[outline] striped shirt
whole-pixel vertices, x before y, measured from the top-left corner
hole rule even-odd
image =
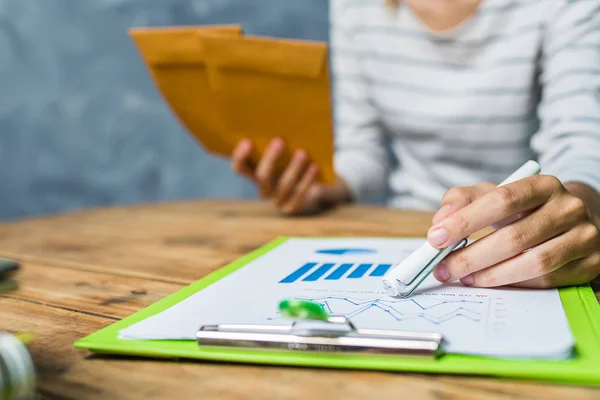
[[[391,206],[414,209],[436,209],[447,188],[474,184],[484,181],[499,183],[528,159],[538,159],[544,174],[556,175],[563,183],[582,182],[600,191],[600,0],[483,0],[477,12],[453,30],[441,32],[431,32],[405,4],[392,13],[384,7],[384,0],[330,0],[330,36],[335,124],[335,170],[348,184],[356,200],[363,201],[389,184]]]

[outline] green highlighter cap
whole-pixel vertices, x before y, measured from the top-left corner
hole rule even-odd
[[[284,300],[280,302],[279,307],[280,314],[286,317],[295,318],[318,320],[327,322],[329,319],[328,313],[318,304],[308,301],[290,299],[292,300]]]

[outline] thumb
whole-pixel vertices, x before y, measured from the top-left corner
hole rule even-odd
[[[331,186],[320,184],[313,184],[306,193],[305,200],[306,208],[313,210],[314,209],[321,209],[330,207],[340,203],[343,195],[341,188],[336,185]]]
[[[326,189],[324,185],[318,184],[312,184],[307,191],[305,195],[305,209],[312,210],[320,207],[321,204],[325,202],[326,194]]]
[[[439,209],[433,217],[432,223],[436,224],[455,212],[463,208],[495,189],[496,185],[489,182],[484,182],[471,186],[466,186],[454,187],[448,190],[442,198],[441,205]]]

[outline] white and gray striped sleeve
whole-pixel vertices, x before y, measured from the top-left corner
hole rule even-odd
[[[384,135],[379,123],[378,114],[369,100],[367,83],[361,67],[359,41],[354,37],[353,29],[355,18],[359,10],[345,0],[330,0],[330,45],[332,69],[332,84],[335,136],[335,144],[334,163],[336,172],[348,185],[355,200],[360,201],[366,199],[381,189],[385,185],[388,169],[388,160]]]
[[[538,154],[543,173],[557,176],[563,183],[580,182],[588,185],[600,192],[600,0],[559,1],[553,19],[549,20],[543,48],[541,80],[542,88],[542,99],[539,107],[540,129],[532,138],[532,147]]]

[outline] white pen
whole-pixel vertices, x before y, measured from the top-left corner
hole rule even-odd
[[[453,251],[467,245],[467,239],[463,239],[457,243],[451,245],[443,249],[438,249],[434,247],[427,241],[404,260],[390,269],[382,279],[383,286],[388,295],[406,297],[410,296],[414,291],[445,257]],[[537,162],[530,160],[499,184],[498,187],[508,184],[539,173],[541,168]]]

